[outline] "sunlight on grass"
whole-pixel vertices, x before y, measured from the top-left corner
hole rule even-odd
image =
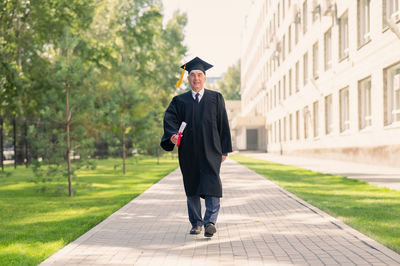
[[[319,173],[308,170],[255,159],[248,157],[238,155],[229,157],[246,166],[306,201],[349,225],[359,231],[367,235],[397,252],[400,252],[400,191],[374,186],[362,181]]]
[[[51,194],[39,194],[35,184],[28,182],[33,176],[31,169],[20,167],[16,170],[6,166],[6,171],[11,172],[12,176],[0,178],[0,239],[0,265],[36,265],[93,227],[172,171],[178,167],[177,160],[168,158],[160,158],[160,165],[155,158],[144,158],[136,159],[128,159],[127,174],[123,175],[121,169],[114,169],[114,165],[120,164],[120,159],[110,159],[98,161],[98,167],[94,170],[83,169],[77,173],[78,177],[74,180],[75,196],[69,199],[66,189],[64,195],[58,196]]]

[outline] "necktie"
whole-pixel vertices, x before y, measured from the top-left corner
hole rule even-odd
[[[197,93],[195,96],[195,99],[196,103],[199,103],[199,95],[201,94]]]

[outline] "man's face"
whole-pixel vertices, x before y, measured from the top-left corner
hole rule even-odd
[[[188,79],[191,86],[192,90],[197,92],[204,88],[204,84],[206,80],[206,77],[204,73],[200,70],[192,70],[189,74]]]

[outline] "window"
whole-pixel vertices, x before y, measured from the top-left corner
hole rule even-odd
[[[308,82],[308,53],[306,52],[303,57],[303,85],[306,86]]]
[[[285,46],[286,40],[285,35],[283,35],[282,40],[282,46],[281,50],[282,58],[282,63],[285,59],[286,45]]]
[[[391,19],[397,22],[400,20],[400,0],[384,0],[383,3],[383,13],[384,11],[383,17],[385,18],[383,22],[383,27],[387,26],[385,19],[387,20],[391,20]]]
[[[316,4],[315,5],[313,1],[312,19],[312,23],[315,23],[320,16],[320,5]]]
[[[384,87],[384,91],[385,99],[384,97],[385,113],[385,125],[389,125],[391,124],[400,122],[400,63],[399,63],[389,68],[384,71],[385,82]]]
[[[358,0],[358,43],[359,47],[367,43],[370,39],[370,1],[372,0]]]
[[[363,129],[372,125],[371,106],[371,78],[369,77],[365,79],[360,81],[359,82],[358,95],[359,103],[358,107],[359,119],[359,129]]]
[[[297,60],[295,67],[295,91],[298,92],[299,92],[299,63]]]
[[[300,120],[299,122],[300,116],[300,112],[298,111],[296,111],[296,139],[299,140],[300,138]]]
[[[274,92],[273,90],[274,98],[274,107],[276,107],[277,103],[277,96],[276,85],[274,85]]]
[[[326,71],[332,68],[332,42],[331,29],[329,29],[324,35],[324,41],[325,51],[324,55],[325,67],[325,71]]]
[[[303,112],[304,126],[304,139],[305,139],[309,138],[310,120],[310,112],[308,108],[308,106],[307,106],[303,108]]]
[[[285,100],[287,96],[286,85],[286,74],[283,78],[283,82],[282,80],[283,86],[283,99]]]
[[[269,100],[269,93],[266,93],[266,100],[267,98],[266,104],[266,108],[267,112],[270,111]]]
[[[333,112],[332,99],[332,95],[329,95],[325,97],[325,132],[327,135],[332,133],[333,131]]]
[[[288,55],[291,51],[292,47],[292,31],[291,33],[292,29],[292,27],[291,24],[288,28]]]
[[[281,124],[282,120],[279,120],[279,129],[278,127],[279,133],[279,143],[281,143],[282,139],[282,122]]]
[[[280,3],[278,3],[277,16],[277,26],[280,27]]]
[[[340,104],[339,102],[340,122],[340,132],[343,132],[350,129],[349,109],[349,90],[348,88],[344,88],[339,91],[339,98]]]
[[[282,16],[284,20],[285,17],[285,0],[282,0]]]
[[[317,101],[313,103],[313,135],[314,137],[318,137],[319,135],[319,108],[318,101]]]
[[[303,24],[303,33],[304,35],[307,31],[308,23],[308,11],[307,0],[305,0],[303,3],[303,22],[302,20]]]
[[[296,21],[295,24],[295,44],[297,44],[299,40],[299,31],[300,23]]]
[[[289,139],[292,140],[293,138],[293,132],[292,134],[293,129],[293,125],[292,122],[293,124],[292,114],[290,114],[289,117]]]
[[[278,84],[278,98],[280,104],[282,100],[281,86],[281,82],[279,79]]]
[[[283,122],[283,141],[286,142],[287,138],[287,119],[288,118],[284,117]]]
[[[289,72],[289,83],[288,85],[289,93],[288,92],[289,96],[292,95],[292,69],[290,69]]]
[[[347,11],[339,20],[339,59],[343,59],[347,57],[348,55],[349,45],[348,20],[348,16]]]
[[[314,79],[318,79],[319,75],[318,76],[319,66],[319,54],[318,56],[319,51],[318,46],[318,42],[316,42],[313,46],[313,77]]]

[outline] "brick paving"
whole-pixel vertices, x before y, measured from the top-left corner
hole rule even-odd
[[[46,260],[41,265],[209,265],[367,265],[400,265],[400,255],[383,246],[300,199],[250,170],[231,160],[227,160],[223,165],[221,175],[224,191],[224,196],[221,201],[221,210],[217,225],[217,232],[213,238],[205,238],[203,234],[195,236],[188,234],[191,227],[187,219],[186,200],[183,189],[182,178],[179,169],[173,172],[91,230]]]

